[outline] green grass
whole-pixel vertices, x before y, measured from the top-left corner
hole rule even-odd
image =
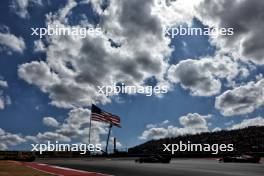
[[[14,161],[0,161],[0,176],[53,176],[50,174],[44,173],[27,167],[18,162]]]

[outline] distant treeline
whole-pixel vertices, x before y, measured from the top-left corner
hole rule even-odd
[[[129,155],[156,154],[171,154],[163,152],[164,148],[163,144],[176,144],[181,142],[179,141],[186,142],[190,141],[191,143],[204,144],[234,144],[234,152],[220,152],[217,156],[233,155],[242,154],[262,155],[263,157],[264,151],[264,126],[260,127],[253,126],[248,128],[233,130],[224,130],[216,132],[209,132],[198,134],[181,136],[156,140],[152,140],[142,144],[129,149],[128,152]],[[173,155],[176,157],[184,157],[188,156],[193,157],[197,156],[198,157],[212,155],[207,152],[177,152]]]
[[[215,132],[210,132],[193,135],[188,135],[149,141],[143,144],[128,149],[128,152],[124,151],[119,151],[117,150],[113,153],[106,155],[106,153],[99,154],[91,154],[95,157],[102,157],[106,156],[113,157],[129,157],[149,155],[155,154],[168,155],[172,154],[168,152],[163,152],[164,148],[163,144],[177,144],[181,141],[187,143],[189,140],[191,143],[202,144],[233,144],[235,150],[232,152],[220,152],[216,155],[206,152],[176,152],[172,157],[212,157],[246,154],[262,156],[264,157],[264,126],[262,127],[250,127],[242,129],[234,130],[226,130]],[[0,160],[6,159],[17,160],[22,160],[31,161],[35,158],[83,158],[91,156],[89,152],[84,155],[80,154],[80,152],[73,152],[69,151],[61,152],[44,152],[41,155],[39,152],[19,151],[0,151]]]

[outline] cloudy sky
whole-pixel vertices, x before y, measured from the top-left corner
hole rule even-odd
[[[3,0],[0,5],[0,150],[9,149],[30,149],[30,143],[43,142],[48,140],[72,143],[79,142],[88,142],[90,108],[92,103],[108,111],[120,116],[122,121],[122,128],[114,128],[112,136],[117,137],[119,147],[124,148],[136,145],[153,138],[169,137],[186,134],[193,134],[201,132],[242,128],[252,125],[264,125],[264,47],[264,12],[264,2],[257,0],[198,0],[194,2],[190,0],[65,0],[58,1],[43,0]],[[132,95],[124,94],[107,97],[98,93],[97,86],[111,85],[115,83],[124,83],[128,85],[140,85],[165,86],[170,90],[167,94],[148,97],[141,94]],[[69,36],[47,36],[41,39],[37,36],[32,36],[31,28],[47,27],[48,25],[80,28],[87,27],[100,27],[104,33],[100,36],[88,36],[84,38]],[[163,28],[176,27],[180,25],[203,28],[208,27],[223,28],[234,28],[234,36],[179,36],[172,38],[164,34]],[[107,125],[95,121],[92,125],[92,142],[105,144]]]

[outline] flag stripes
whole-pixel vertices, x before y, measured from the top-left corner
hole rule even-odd
[[[96,106],[94,105],[92,105],[91,114],[91,120],[98,121],[100,121],[110,123],[115,126],[121,127],[120,126],[121,122],[120,121],[120,117],[109,113],[102,110]]]

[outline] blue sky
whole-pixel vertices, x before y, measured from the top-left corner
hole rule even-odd
[[[59,107],[51,103],[52,99],[50,96],[51,92],[41,90],[40,86],[28,83],[25,79],[18,75],[18,70],[20,65],[34,61],[40,62],[41,61],[46,62],[48,57],[46,52],[34,52],[34,41],[39,39],[35,36],[31,36],[31,27],[45,27],[46,21],[45,15],[49,13],[54,14],[68,3],[67,1],[43,1],[39,4],[30,0],[26,9],[28,17],[22,17],[11,7],[14,2],[5,0],[1,2],[0,10],[1,12],[0,19],[1,33],[6,33],[6,27],[8,27],[8,33],[23,38],[26,47],[22,53],[12,51],[11,49],[0,42],[1,46],[0,55],[0,75],[2,79],[8,83],[8,87],[2,89],[2,98],[10,97],[11,103],[6,104],[6,106],[0,110],[0,128],[10,134],[16,134],[22,138],[26,138],[26,136],[35,136],[39,133],[44,133],[48,131],[55,131],[54,127],[43,124],[43,117],[51,117],[57,120],[62,125],[70,112],[74,108]],[[220,92],[209,96],[195,96],[191,94],[191,90],[183,87],[181,83],[175,83],[170,91],[162,97],[138,95],[124,95],[119,97],[122,101],[117,101],[113,97],[111,103],[106,103],[98,102],[96,105],[107,111],[111,112],[120,116],[122,121],[122,128],[114,128],[112,135],[116,137],[121,143],[123,148],[133,146],[141,143],[148,139],[139,138],[145,130],[150,132],[151,128],[145,128],[149,124],[157,125],[152,128],[165,129],[170,126],[181,128],[185,125],[178,120],[185,115],[189,119],[188,114],[198,114],[206,119],[206,127],[205,131],[211,131],[217,127],[223,129],[232,127],[232,125],[242,123],[244,119],[252,119],[263,116],[264,110],[262,105],[255,107],[252,112],[240,113],[232,115],[226,115],[222,113],[215,106],[216,98],[225,92],[247,84],[249,81],[257,82],[256,77],[264,72],[263,65],[252,62],[246,62],[232,57],[239,66],[249,70],[248,76],[241,78],[238,76],[233,79],[237,84],[236,86],[226,86],[226,82],[225,78],[220,78],[222,85]],[[220,50],[210,42],[208,36],[178,36],[171,40],[169,46],[174,49],[169,56],[168,61],[168,65],[176,65],[187,59],[200,60],[206,57],[214,57]],[[67,17],[69,21],[67,24],[71,26],[79,24],[83,16],[87,17],[89,23],[93,25],[99,24],[102,19],[90,3],[84,5],[77,1],[80,4],[71,9]],[[30,140],[26,140],[16,145],[8,145],[8,149],[29,149]],[[197,27],[204,28],[206,23],[194,17],[192,20],[192,27]],[[89,109],[91,104],[87,103],[77,107]],[[100,138],[102,142],[106,139],[106,135],[102,134]],[[72,142],[78,142],[80,138],[72,138]],[[170,121],[165,124],[159,124],[166,120]],[[48,41],[43,40],[44,43],[49,46]],[[210,118],[204,117],[210,115]],[[226,55],[231,54],[227,52]]]

